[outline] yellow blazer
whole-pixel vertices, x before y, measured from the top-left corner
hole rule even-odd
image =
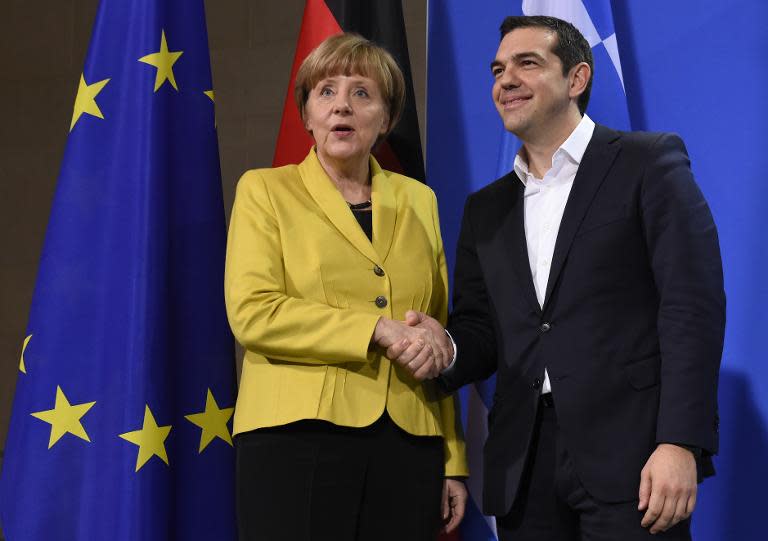
[[[420,383],[369,345],[376,323],[381,316],[402,320],[408,309],[424,311],[444,323],[447,315],[447,275],[434,192],[413,179],[381,169],[371,157],[373,221],[373,243],[368,239],[312,150],[300,165],[247,171],[239,181],[229,229],[225,281],[226,308],[233,333],[246,350],[234,419],[234,433],[306,419],[323,419],[342,426],[359,427],[370,425],[386,410],[396,424],[413,435],[443,436],[446,450],[446,475],[467,475],[463,436],[453,397],[442,392],[433,381]]]

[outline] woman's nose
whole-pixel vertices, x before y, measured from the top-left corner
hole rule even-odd
[[[337,95],[336,99],[334,102],[334,112],[340,114],[350,113],[351,109],[348,100],[346,96],[339,94],[341,95]]]

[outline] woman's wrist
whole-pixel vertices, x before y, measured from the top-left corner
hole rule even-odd
[[[378,319],[378,320],[375,326],[371,340],[371,345],[379,345],[381,340],[387,333],[392,320],[391,320],[383,316]]]

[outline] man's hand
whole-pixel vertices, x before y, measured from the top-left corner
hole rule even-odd
[[[427,329],[407,325],[401,322],[382,317],[378,321],[373,334],[372,341],[377,345],[384,348],[395,348],[403,353],[397,357],[392,357],[387,353],[387,357],[409,371],[415,379],[420,381],[436,377],[439,373],[443,364],[442,359],[437,357],[441,354],[436,342],[433,333]]]
[[[659,444],[648,460],[641,472],[638,510],[646,511],[641,521],[643,527],[650,527],[650,534],[661,532],[690,517],[695,507],[697,490],[697,475],[695,459],[692,452],[682,447],[672,444]]]
[[[405,323],[410,326],[417,328],[428,330],[432,335],[437,348],[436,355],[436,361],[438,365],[437,375],[448,366],[451,364],[454,356],[453,344],[442,326],[438,321],[424,313],[411,310],[406,313]],[[407,360],[418,350],[410,344],[402,342],[397,342],[387,348],[387,357],[391,359]]]
[[[442,496],[442,518],[446,522],[444,528],[446,533],[452,532],[459,524],[464,516],[466,503],[468,496],[467,490],[463,482],[455,479],[445,479]]]

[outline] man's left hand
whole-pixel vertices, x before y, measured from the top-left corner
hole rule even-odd
[[[642,526],[650,529],[651,534],[659,533],[690,517],[695,507],[697,490],[697,474],[695,458],[692,452],[678,445],[663,443],[659,444],[648,460],[641,473],[638,510],[646,511],[641,521]]]

